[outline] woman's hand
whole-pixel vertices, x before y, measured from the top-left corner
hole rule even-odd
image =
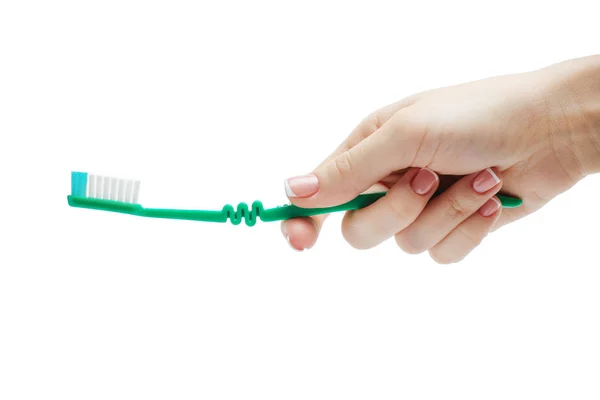
[[[327,207],[345,202],[364,192],[387,190],[387,195],[368,207],[347,213],[341,226],[344,237],[354,248],[367,249],[394,236],[400,248],[409,253],[428,252],[438,263],[458,262],[472,251],[490,231],[533,212],[586,176],[600,170],[600,55],[560,63],[540,70],[491,78],[416,94],[377,111],[361,122],[342,144],[310,174],[285,180],[286,192],[292,203],[301,207]],[[293,248],[300,250],[313,247],[326,215],[285,221],[281,229]],[[495,194],[500,192],[523,199],[523,205],[515,209],[502,209]],[[445,191],[432,199],[432,193],[441,188]]]

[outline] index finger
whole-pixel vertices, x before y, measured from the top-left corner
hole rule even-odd
[[[401,101],[394,103],[382,108],[371,114],[360,122],[353,130],[350,134],[326,159],[321,162],[317,168],[322,168],[341,154],[351,149],[378,130],[395,112],[411,103],[414,99],[408,98]],[[322,214],[311,217],[305,217],[288,220],[281,223],[281,231],[291,247],[297,250],[301,250],[312,247],[316,241],[322,226],[329,214]]]
[[[420,133],[412,131],[405,117],[405,112],[411,108],[407,107],[397,112],[372,134],[353,147],[344,151],[318,167],[310,174],[298,177],[291,178],[286,181],[286,191],[290,199],[296,206],[309,208],[333,206],[347,202],[362,193],[374,184],[393,172],[412,166],[421,143]]]

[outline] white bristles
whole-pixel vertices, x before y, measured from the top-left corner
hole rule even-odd
[[[105,176],[93,175],[89,175],[88,182],[87,197],[93,198],[123,202],[128,203],[138,204],[140,188],[140,181],[134,180],[122,179]]]
[[[123,179],[119,179],[118,186],[118,194],[117,201],[124,202],[125,202],[125,185],[126,181]]]
[[[103,181],[102,176],[96,176],[96,185],[95,189],[96,191],[96,195],[95,197],[100,199],[102,198],[102,194],[103,184],[102,186]]]
[[[96,196],[96,176],[94,175],[90,175],[89,178],[89,190],[88,197],[95,198]]]
[[[138,204],[139,195],[140,189],[140,182],[139,180],[134,182],[134,189],[133,194],[132,203],[137,204]]]
[[[117,190],[118,180],[115,178],[110,178],[110,187],[111,185],[110,192],[110,200],[112,200],[116,201],[117,199]]]
[[[110,198],[110,178],[105,176],[104,178],[103,176],[103,189],[102,198],[106,200]]]
[[[125,197],[124,201],[130,203],[132,202],[133,187],[133,183],[131,180],[127,180],[126,183]]]
[[[102,176],[96,176],[96,196],[97,198],[101,198],[102,194],[102,180],[103,182]]]

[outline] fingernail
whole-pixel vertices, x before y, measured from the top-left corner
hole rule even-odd
[[[426,168],[422,168],[413,179],[411,186],[416,194],[423,195],[429,193],[438,180],[438,176],[432,171]]]
[[[487,217],[493,214],[501,207],[501,202],[495,197],[493,197],[487,201],[479,210],[480,214],[485,217]]]
[[[309,197],[316,193],[319,189],[319,185],[318,178],[313,174],[299,176],[287,179],[284,184],[285,184],[285,190],[288,197]]]
[[[498,177],[490,167],[480,173],[473,181],[473,188],[476,192],[480,193],[484,193],[496,186],[500,181]]]
[[[298,248],[293,245],[290,239],[289,235],[286,235],[285,237],[290,247],[295,250],[299,252],[305,251],[303,250],[305,249]]]
[[[299,248],[295,247],[292,243],[289,235],[284,225],[282,225],[281,229],[282,233],[286,240],[289,246],[293,249],[299,252],[302,252],[304,249]]]

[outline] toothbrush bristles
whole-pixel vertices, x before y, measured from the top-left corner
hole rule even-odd
[[[138,204],[139,195],[141,182],[138,180],[137,179],[134,183],[134,187],[133,196],[132,202],[135,204]]]
[[[92,198],[138,204],[141,182],[138,180],[133,180],[116,178],[107,176],[89,175],[87,191],[86,192],[87,197]]]
[[[110,197],[110,178],[106,176],[104,176],[102,185],[103,187],[102,199],[108,200]]]
[[[88,193],[88,197],[95,198],[96,196],[96,179],[95,175],[91,175],[89,178],[89,184]]]
[[[132,201],[133,183],[131,180],[127,180],[126,182],[125,201],[126,202],[131,203]]]
[[[115,201],[117,200],[117,179],[113,178],[110,178],[110,195],[109,199]]]
[[[117,201],[124,202],[125,202],[125,180],[120,178],[118,184]]]

